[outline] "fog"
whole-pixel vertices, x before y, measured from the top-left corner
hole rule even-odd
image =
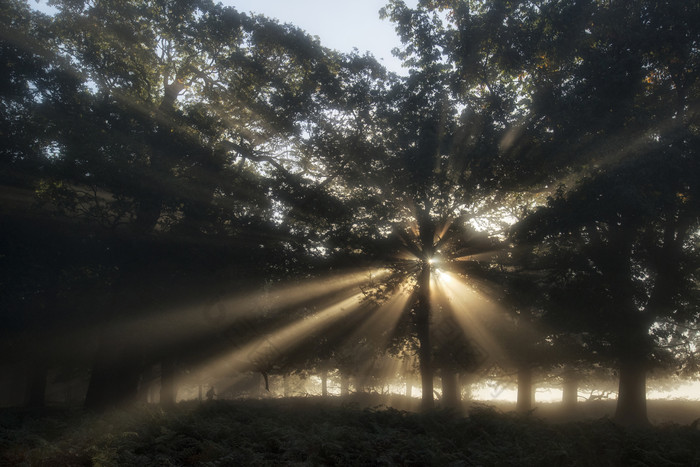
[[[0,465],[698,465],[700,306],[700,3],[683,1],[389,1],[376,15],[395,31],[397,74],[364,50],[338,51],[300,27],[209,0],[174,2],[150,0],[56,0],[40,12],[27,0],[13,0],[0,5]],[[320,10],[301,13],[323,23]]]

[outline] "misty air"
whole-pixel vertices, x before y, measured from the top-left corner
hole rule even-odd
[[[394,63],[357,48],[347,51],[330,48],[324,38],[283,19],[208,0],[64,0],[44,1],[7,0],[0,5],[0,465],[416,465],[699,465],[700,455],[700,3],[687,1],[386,0],[373,5],[364,30],[347,18],[347,27],[367,36],[375,19],[395,32]],[[313,24],[341,20],[319,3],[306,7]]]

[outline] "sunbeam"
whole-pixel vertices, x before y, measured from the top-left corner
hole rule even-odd
[[[400,319],[402,314],[407,308],[408,301],[411,297],[411,293],[401,286],[393,294],[390,299],[378,307],[373,313],[371,317],[349,334],[347,340],[351,342],[360,337],[364,337],[377,343],[379,348],[383,348],[388,342],[395,327]]]
[[[453,274],[448,272],[442,272],[435,275],[433,283],[436,289],[438,302],[450,310],[466,336],[475,340],[482,348],[486,350],[490,359],[496,362],[503,362],[507,355],[502,347],[487,329],[484,322],[490,320],[499,319],[498,307]]]
[[[576,448],[584,431],[627,443],[626,429],[664,423],[650,410],[663,390],[692,398],[700,378],[700,241],[700,47],[700,1],[573,2],[391,1],[375,15],[396,33],[403,70],[396,73],[375,57],[290,21],[291,10],[320,25],[332,24],[331,2],[107,0],[0,1],[0,328],[0,401],[1,465],[152,464],[320,465],[468,463],[612,463],[621,446],[609,444],[611,460]],[[666,459],[683,466],[696,460],[691,431],[661,426],[659,452],[631,448],[630,463]],[[548,422],[544,402],[567,418],[587,418],[600,407],[602,422],[571,424],[539,452],[530,448],[552,434],[511,438],[512,432],[533,433],[532,418],[504,414],[510,408]],[[337,13],[334,18],[378,44],[385,41],[358,21]],[[696,427],[700,401],[694,401],[677,421]],[[72,425],[79,405],[98,424]],[[138,414],[127,424],[107,415],[113,410]],[[485,453],[464,432],[483,434]],[[286,4],[268,14],[256,4]],[[99,424],[109,425],[97,436],[83,436]],[[386,442],[395,431],[407,442]]]
[[[223,376],[238,372],[249,370],[253,368],[256,360],[265,359],[272,359],[283,354],[299,341],[304,339],[309,333],[325,328],[362,306],[363,293],[357,293],[334,304],[308,317],[288,325],[283,328],[260,337],[235,350],[202,365],[197,369],[197,373],[209,376],[214,375]]]
[[[355,270],[327,276],[277,288],[257,289],[242,295],[196,301],[192,303],[173,308],[144,310],[138,317],[96,327],[73,328],[65,333],[45,337],[56,342],[55,347],[67,353],[82,351],[83,335],[100,335],[100,345],[106,348],[118,348],[128,344],[126,353],[138,354],[145,348],[171,348],[175,345],[219,334],[222,329],[259,317],[263,309],[268,317],[283,310],[291,309],[316,302],[357,293],[365,286],[372,284],[389,274],[387,269],[376,268]]]

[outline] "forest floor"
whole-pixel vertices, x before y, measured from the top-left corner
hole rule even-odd
[[[695,421],[700,415],[700,402],[649,401],[650,418],[658,424],[647,428],[627,429],[614,424],[608,416],[614,408],[614,401],[581,403],[576,414],[558,414],[556,404],[545,404],[526,415],[507,412],[509,405],[498,407],[475,403],[463,411],[443,410],[422,414],[382,406],[366,407],[368,400],[308,397],[281,399],[185,402],[166,412],[156,406],[145,406],[94,414],[75,409],[45,409],[39,412],[16,409],[0,409],[0,465],[70,466],[75,465],[232,465],[429,465],[450,466],[473,465],[647,465],[651,466],[700,465],[700,429]]]

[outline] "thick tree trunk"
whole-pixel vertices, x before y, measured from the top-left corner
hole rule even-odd
[[[46,364],[34,362],[29,372],[25,396],[24,406],[28,408],[43,408],[45,405],[45,396],[47,384],[48,372],[48,368]]]
[[[93,368],[91,377],[85,401],[85,408],[96,410],[101,410],[132,402],[137,398],[138,388],[139,373],[137,369],[130,368],[126,365],[117,365],[101,364],[97,363]]]
[[[423,411],[428,411],[434,409],[434,397],[432,355],[430,336],[430,266],[426,259],[419,276],[418,283],[418,298],[416,306],[416,318],[417,334],[420,346],[418,354],[421,377],[422,401],[421,406]]]
[[[443,407],[458,408],[461,406],[461,391],[459,384],[458,374],[456,372],[447,370],[442,370],[441,374]]]
[[[152,402],[152,398],[151,395],[153,383],[158,376],[159,376],[151,364],[143,368],[140,375],[138,391],[138,401],[144,405]]]
[[[472,373],[461,373],[459,376],[459,382],[461,390],[464,394],[462,401],[467,400],[467,401],[472,399],[472,395],[471,386],[475,379],[475,375]]]
[[[534,396],[532,378],[532,368],[528,366],[524,366],[518,369],[518,381],[516,411],[523,413],[524,412],[528,412],[532,410],[534,400]]]
[[[175,380],[176,372],[176,365],[174,361],[168,358],[164,358],[161,363],[161,376],[160,399],[161,406],[166,407],[171,407],[175,406],[177,398],[177,389]]]
[[[649,425],[646,400],[646,365],[642,358],[635,359],[635,358],[626,357],[621,360],[619,378],[619,389],[616,409],[614,420],[621,425],[630,426],[644,426]]]
[[[93,410],[102,410],[135,401],[137,397],[141,365],[135,365],[132,358],[128,358],[124,349],[106,349],[102,348],[98,352],[96,360],[93,366],[85,400],[85,408]]]
[[[572,370],[566,370],[563,375],[562,396],[562,404],[565,409],[570,410],[575,409],[578,402],[578,380],[574,371]]]
[[[261,389],[260,392],[260,396],[263,397],[269,397],[271,393],[270,390],[270,383],[269,374],[266,372],[262,371],[260,372],[262,379],[262,385],[261,387],[265,390]]]

